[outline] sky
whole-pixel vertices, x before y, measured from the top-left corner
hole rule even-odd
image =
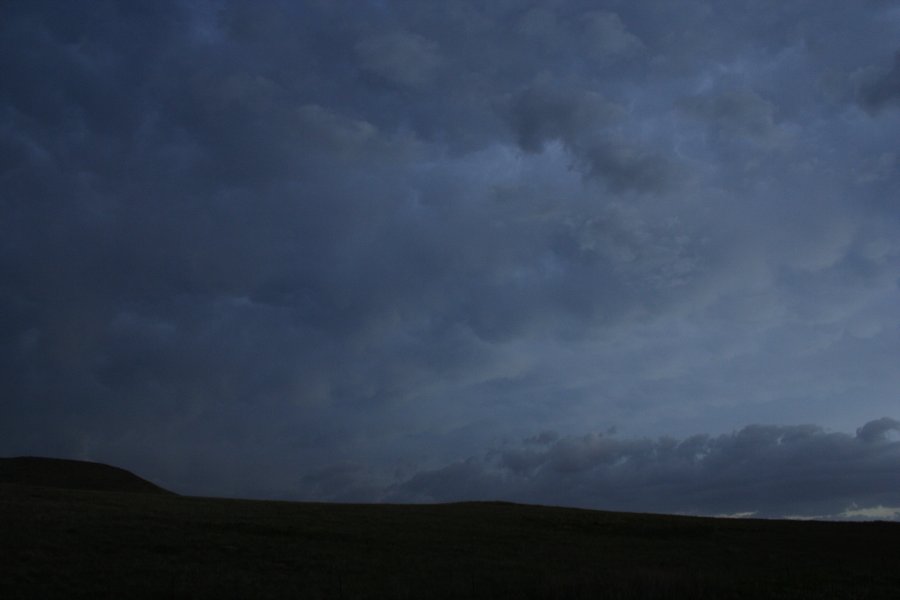
[[[617,510],[773,517],[900,518],[900,3],[876,0],[528,0],[153,0],[7,0],[0,10],[0,454],[54,456],[116,463],[177,492],[199,495],[332,501],[425,502],[496,499]]]

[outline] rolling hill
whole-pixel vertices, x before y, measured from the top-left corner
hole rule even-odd
[[[162,597],[355,599],[408,598],[562,599],[735,598],[817,599],[822,598],[892,599],[900,596],[900,524],[775,521],[634,514],[491,502],[436,505],[358,505],[216,499],[161,493],[120,493],[158,488],[119,468],[73,462],[18,459],[3,461],[0,494],[0,598],[158,598]]]
[[[75,460],[38,457],[16,457],[12,458],[0,458],[0,484],[12,484],[67,489],[145,493],[170,494],[172,493],[124,469],[99,463]]]

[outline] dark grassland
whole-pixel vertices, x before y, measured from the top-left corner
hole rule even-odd
[[[900,523],[834,523],[714,519],[615,513],[499,503],[468,503],[444,505],[348,505],[226,500],[155,494],[63,489],[0,483],[0,598],[104,597],[129,598],[191,597],[208,598],[590,598],[594,599],[691,598],[900,598]]]

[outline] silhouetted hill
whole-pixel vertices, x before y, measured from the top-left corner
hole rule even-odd
[[[16,457],[14,458],[0,458],[0,483],[69,489],[84,490],[171,494],[172,493],[126,470],[105,464],[76,460],[36,457]]]
[[[0,598],[212,598],[409,599],[574,600],[606,598],[625,600],[677,599],[718,600],[760,599],[801,600],[839,599],[896,600],[900,587],[900,524],[775,521],[633,514],[493,502],[438,505],[357,505],[214,499],[160,493],[136,494],[60,489],[60,485],[160,490],[128,472],[104,465],[43,459],[7,459],[0,462],[1,481],[51,482],[55,487],[0,485]]]

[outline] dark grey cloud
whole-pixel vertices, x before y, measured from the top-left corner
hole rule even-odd
[[[865,425],[858,429],[856,434],[858,438],[866,442],[877,442],[885,440],[887,435],[891,432],[900,432],[900,422],[894,419],[885,417],[880,419],[866,423]]]
[[[508,110],[509,118],[519,146],[526,152],[537,153],[544,151],[546,143],[556,141],[562,143],[572,156],[574,162],[586,175],[596,177],[606,183],[612,191],[619,192],[633,190],[659,192],[675,178],[675,168],[671,159],[627,139],[617,128],[627,118],[625,109],[591,90],[560,90],[554,85],[542,84],[525,90],[514,97]]]
[[[144,6],[111,0],[99,3],[7,2],[0,9],[0,379],[0,453],[74,456],[117,462],[187,492],[356,498],[510,440],[556,429],[563,441],[597,422],[639,439],[736,430],[751,422],[815,422],[839,432],[894,409],[900,382],[892,359],[900,348],[897,111],[891,110],[898,17],[891,3],[800,2],[738,3],[393,1],[375,2],[158,2]],[[860,436],[894,435],[880,425]]]
[[[584,24],[584,34],[593,53],[602,59],[613,57],[617,59],[640,53],[644,48],[643,42],[627,28],[618,14],[608,10],[597,10],[584,13],[581,17]]]
[[[392,32],[361,40],[356,46],[363,69],[388,82],[405,87],[418,88],[428,84],[432,79],[435,71],[440,65],[441,60],[438,48],[434,43],[419,35],[403,32]]]
[[[723,134],[751,138],[764,139],[772,135],[776,128],[774,117],[774,106],[752,90],[727,90],[721,93],[708,93],[682,99],[678,104],[688,113],[709,121],[715,129]]]
[[[392,489],[390,498],[423,501],[451,501],[465,499],[502,499],[524,502],[592,507],[631,511],[682,512],[692,514],[851,518],[864,514],[889,516],[900,511],[900,498],[892,477],[900,465],[900,442],[883,437],[887,431],[900,431],[900,422],[884,418],[864,424],[855,435],[828,432],[817,426],[748,426],[728,435],[624,439],[608,434],[534,438],[496,448],[485,455],[416,474]]]
[[[892,67],[888,69],[877,67],[870,67],[863,70],[860,74],[862,81],[860,89],[860,103],[868,110],[875,112],[900,103],[900,51],[895,54]]]
[[[523,150],[534,153],[540,153],[548,141],[561,140],[570,145],[577,145],[580,137],[595,132],[599,133],[624,118],[624,109],[605,99],[601,94],[588,90],[561,90],[549,85],[530,88],[518,94],[513,100],[509,111],[518,144]]]

